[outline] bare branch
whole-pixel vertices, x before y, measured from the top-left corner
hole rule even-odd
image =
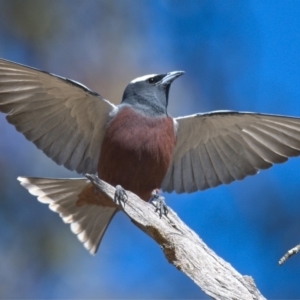
[[[243,276],[236,271],[231,265],[218,256],[188,227],[181,220],[173,210],[169,208],[169,214],[160,219],[153,204],[147,203],[131,192],[127,191],[128,199],[124,207],[120,207],[128,216],[133,222],[137,226],[156,241],[162,249],[168,261],[172,264],[179,270],[183,272],[188,276],[208,295],[216,299],[265,299],[258,290],[252,278],[248,276]],[[95,186],[107,194],[113,201],[115,192],[115,188],[95,176],[86,174],[86,176],[93,182]]]
[[[279,265],[283,265],[283,263],[284,263],[292,256],[296,254],[300,251],[300,244],[298,244],[298,245],[288,251],[279,261]]]

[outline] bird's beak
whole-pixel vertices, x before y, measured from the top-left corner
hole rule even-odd
[[[161,85],[167,85],[171,84],[174,80],[185,73],[184,71],[175,71],[167,73],[165,77],[163,77],[163,78],[160,82]]]

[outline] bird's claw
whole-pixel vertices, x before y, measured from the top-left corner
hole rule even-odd
[[[159,216],[161,219],[162,215],[168,216],[167,215],[169,211],[168,208],[168,206],[166,205],[165,198],[161,196],[156,192],[156,191],[152,193],[152,196],[150,200],[154,205],[156,207],[155,212],[159,212]]]
[[[121,187],[123,186],[117,185],[116,188],[114,198],[114,202],[118,205],[122,207],[124,207],[125,204],[128,198],[126,191]]]

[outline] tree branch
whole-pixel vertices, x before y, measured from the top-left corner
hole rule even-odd
[[[288,251],[287,252],[279,261],[279,265],[281,265],[287,261],[290,257],[296,254],[300,251],[300,244],[298,244],[298,245]]]
[[[160,218],[156,212],[153,204],[147,203],[131,192],[127,191],[128,199],[123,207],[120,207],[133,222],[137,226],[156,241],[162,249],[168,261],[172,264],[179,270],[183,272],[189,277],[208,295],[216,299],[265,299],[257,288],[253,279],[249,276],[243,276],[236,271],[231,265],[218,256],[186,225],[181,220],[174,211],[170,208],[167,216]],[[114,202],[115,188],[93,175],[85,175],[90,179],[95,186],[105,193]]]

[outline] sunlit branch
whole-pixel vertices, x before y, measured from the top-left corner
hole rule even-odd
[[[298,245],[288,251],[279,261],[279,265],[281,265],[287,261],[290,257],[296,254],[300,251],[300,244],[298,244]]]
[[[194,232],[184,223],[181,220],[174,211],[170,208],[167,216],[159,217],[153,204],[147,203],[131,192],[127,191],[128,198],[124,206],[120,207],[136,226],[142,230],[159,244],[169,262],[189,277],[208,295],[216,299],[265,299],[257,288],[253,279],[249,276],[244,276],[239,273],[228,263],[221,258],[204,243],[195,232]],[[87,175],[88,178],[113,201],[115,192],[115,188],[93,175]]]

